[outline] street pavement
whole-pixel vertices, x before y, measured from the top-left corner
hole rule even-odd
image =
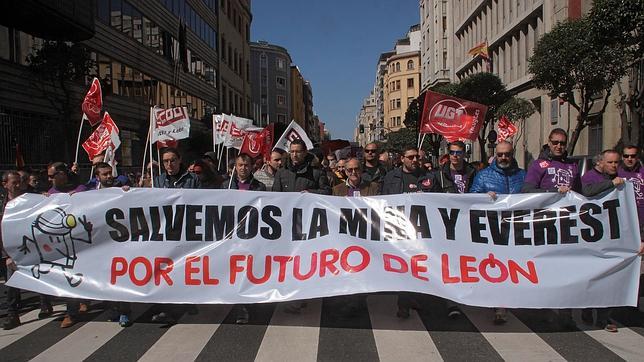
[[[92,302],[90,311],[82,315],[82,321],[67,329],[58,328],[65,308],[62,303],[55,306],[56,316],[39,321],[36,298],[24,303],[33,308],[21,315],[22,325],[12,330],[0,332],[0,361],[193,361],[407,361],[474,360],[497,361],[560,361],[564,360],[591,361],[644,361],[644,329],[641,322],[643,313],[633,308],[622,308],[614,313],[620,327],[618,333],[611,333],[582,323],[579,310],[574,313],[578,328],[572,331],[564,331],[557,322],[557,312],[549,310],[510,310],[508,324],[497,326],[492,323],[493,311],[485,308],[463,307],[464,314],[456,319],[448,319],[444,303],[439,298],[423,295],[417,297],[422,310],[412,312],[410,318],[403,320],[396,318],[396,295],[383,293],[369,296],[361,302],[361,308],[353,317],[341,313],[343,299],[333,298],[310,300],[299,315],[285,312],[286,303],[251,305],[250,324],[235,325],[236,309],[228,305],[199,305],[196,310],[181,305],[167,306],[134,303],[131,318],[135,323],[126,329],[108,320],[108,312],[104,310],[105,303]],[[162,309],[171,311],[179,318],[177,324],[170,326],[151,323],[152,314]]]

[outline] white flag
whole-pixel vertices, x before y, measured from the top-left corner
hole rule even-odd
[[[308,150],[313,149],[313,145],[311,141],[304,130],[293,120],[289,125],[275,145],[274,148],[281,149],[288,152],[291,141],[296,139],[300,139],[304,141]]]
[[[227,147],[232,148],[240,149],[244,138],[248,131],[261,131],[262,128],[255,127],[252,120],[232,115],[227,115],[223,114],[219,123],[216,128],[217,138],[217,144],[222,143]]]
[[[167,109],[162,109],[154,107],[153,112],[153,118],[154,122],[152,126],[153,130],[151,137],[151,142],[154,143],[158,141],[177,140],[188,138],[190,129],[190,121],[186,107],[178,107]]]

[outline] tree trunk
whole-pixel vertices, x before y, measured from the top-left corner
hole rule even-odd
[[[577,117],[577,123],[573,132],[570,136],[568,144],[567,151],[568,155],[571,156],[573,155],[576,144],[579,138],[581,132],[585,126],[585,117],[584,115],[583,117],[581,112]]]

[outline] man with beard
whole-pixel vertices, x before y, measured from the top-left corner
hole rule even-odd
[[[273,184],[275,175],[280,168],[282,168],[283,160],[283,153],[278,150],[273,150],[270,155],[270,159],[266,162],[262,168],[254,173],[254,177],[265,185],[268,190],[271,189]]]
[[[384,165],[380,162],[379,157],[379,149],[377,143],[368,143],[364,149],[364,162],[363,169],[362,180],[366,182],[374,182],[380,184],[386,175],[387,171]]]
[[[514,157],[513,145],[506,141],[503,141],[496,145],[496,155],[490,166],[477,173],[470,189],[470,193],[486,193],[495,201],[498,194],[513,194],[520,193],[525,177],[525,171],[519,167]],[[505,308],[495,308],[494,324],[503,324],[507,322],[506,312]]]
[[[409,146],[403,152],[401,158],[402,166],[389,171],[384,178],[381,189],[381,195],[387,195],[422,192],[431,185],[428,175],[420,166],[419,161],[420,159],[417,147]],[[413,293],[402,292],[398,294],[398,310],[396,314],[398,318],[409,318],[411,308],[420,309],[418,302],[413,297]]]

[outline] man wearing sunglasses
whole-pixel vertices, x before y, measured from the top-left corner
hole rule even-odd
[[[642,168],[639,156],[639,148],[633,145],[629,145],[624,148],[622,156],[622,163],[618,169],[618,176],[623,178],[628,181],[632,182],[634,187],[640,225],[644,225],[644,168]]]
[[[387,171],[384,165],[380,162],[379,158],[380,152],[378,147],[376,143],[368,143],[364,149],[364,161],[362,179],[370,182],[381,183],[385,176]]]
[[[452,193],[469,193],[476,174],[476,168],[464,160],[465,152],[465,144],[461,141],[457,141],[449,144],[449,160],[439,167],[433,175],[432,186],[431,192]]]
[[[538,159],[532,162],[528,168],[522,191],[526,193],[553,192],[565,193],[571,190],[577,191],[581,191],[578,165],[574,160],[570,160],[567,156],[566,148],[568,136],[566,132],[561,128],[557,128],[550,131],[548,144],[544,145]]]
[[[332,195],[337,196],[374,196],[379,194],[379,186],[376,182],[371,182],[363,178],[363,171],[360,162],[357,158],[352,158],[347,161],[346,160],[345,171],[347,178],[344,183],[334,186],[333,189]]]

